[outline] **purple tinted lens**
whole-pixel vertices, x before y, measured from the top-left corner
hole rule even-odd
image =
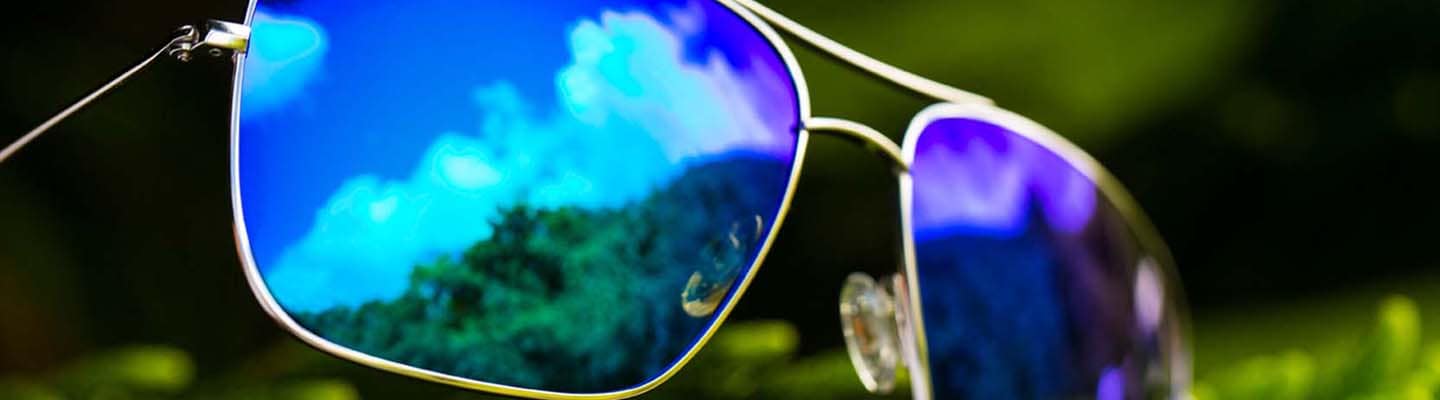
[[[1138,398],[1168,391],[1170,350],[1176,343],[1173,309],[1166,298],[1164,272],[1141,245],[1136,233],[1085,173],[1052,150],[1002,125],[975,118],[942,118],[925,125],[914,148],[912,222],[923,319],[935,398]]]

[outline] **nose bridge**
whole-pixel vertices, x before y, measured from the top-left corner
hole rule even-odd
[[[838,118],[822,117],[811,117],[805,121],[805,129],[812,133],[826,134],[851,140],[860,143],[890,161],[893,166],[901,171],[909,171],[909,164],[902,155],[901,148],[897,143],[873,128],[857,122]]]

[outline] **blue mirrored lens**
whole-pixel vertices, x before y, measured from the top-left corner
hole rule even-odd
[[[260,0],[253,16],[253,41],[243,66],[237,160],[242,223],[264,288],[299,326],[334,344],[396,363],[483,382],[562,392],[603,392],[630,388],[658,377],[694,346],[750,270],[786,197],[798,141],[799,101],[787,64],[765,36],[727,6],[711,1],[559,1],[485,2],[446,0],[359,3],[335,0]]]
[[[1142,248],[1136,232],[1083,172],[1055,152],[1003,126],[976,118],[948,118],[931,121],[918,138],[913,166],[912,224],[924,329],[935,397],[949,399],[1040,399],[1073,398],[1119,399],[1169,396],[1171,369],[1179,340],[1174,309],[1166,294],[1165,270]]]

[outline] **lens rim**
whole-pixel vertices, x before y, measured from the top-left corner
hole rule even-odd
[[[796,143],[787,184],[775,218],[770,223],[768,233],[756,256],[736,287],[717,312],[714,320],[684,354],[660,374],[641,384],[628,388],[609,392],[577,393],[535,389],[487,382],[415,367],[377,357],[334,343],[302,327],[282,308],[270,293],[253,256],[245,223],[239,174],[240,112],[245,52],[236,53],[231,103],[230,134],[230,178],[232,211],[235,240],[241,267],[249,287],[264,311],[278,326],[310,347],[344,360],[384,371],[461,388],[517,397],[552,400],[594,400],[630,398],[652,390],[672,377],[710,340],[748,288],[771,248],[788,213],[803,166],[809,135],[803,124],[812,117],[807,82],[792,51],[775,30],[752,12],[731,0],[714,0],[733,12],[759,33],[781,58],[794,85],[797,103]],[[244,26],[252,24],[258,0],[249,0]]]
[[[1027,139],[1059,156],[1089,179],[1105,200],[1115,207],[1127,225],[1133,230],[1142,249],[1156,260],[1168,298],[1166,313],[1175,317],[1169,328],[1178,339],[1169,350],[1173,357],[1170,361],[1171,398],[1183,398],[1191,384],[1191,331],[1188,310],[1177,270],[1168,248],[1146,215],[1123,185],[1096,160],[1077,146],[1049,129],[1023,116],[987,103],[958,103],[942,102],[928,106],[913,117],[904,135],[901,153],[904,164],[913,168],[919,139],[930,124],[941,119],[971,119],[1002,127]],[[902,273],[908,285],[908,313],[914,344],[914,359],[919,364],[909,366],[912,388],[916,399],[929,399],[933,397],[929,355],[923,316],[921,288],[918,276],[913,226],[914,182],[908,169],[895,171],[898,179],[904,263]]]

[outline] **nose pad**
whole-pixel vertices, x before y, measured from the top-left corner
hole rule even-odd
[[[917,373],[915,368],[920,367],[919,354],[916,348],[916,341],[917,335],[911,322],[910,305],[911,298],[906,278],[903,274],[893,274],[889,278],[892,300],[894,307],[894,320],[897,326],[902,361],[911,371],[910,377],[912,381],[911,389],[917,399],[929,399],[927,379],[923,371]]]
[[[866,274],[857,272],[848,276],[840,296],[840,312],[843,332],[850,359],[861,381],[868,391],[879,394],[888,394],[894,387],[897,367],[901,357],[901,339],[896,317],[896,306],[892,297],[890,285],[881,285]]]

